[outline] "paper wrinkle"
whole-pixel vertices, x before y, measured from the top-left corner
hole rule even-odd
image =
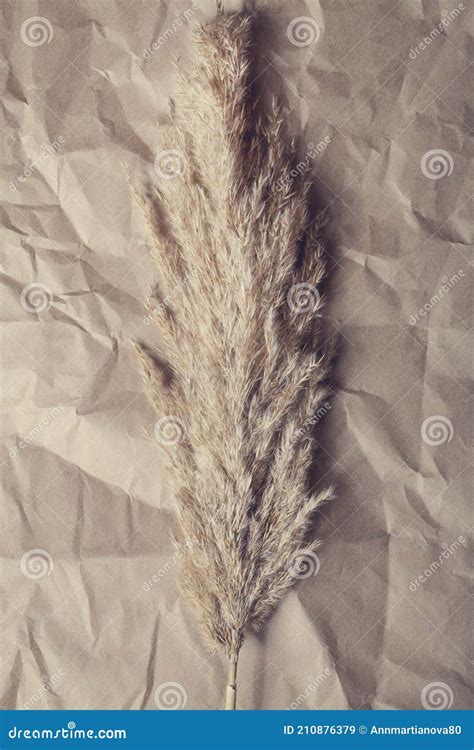
[[[191,4],[186,1],[95,7],[81,0],[66,12],[53,2],[43,2],[40,12],[53,23],[53,39],[35,48],[21,41],[24,8],[7,7],[3,53],[10,66],[4,80],[5,120],[2,136],[5,182],[2,195],[3,259],[4,450],[5,494],[1,553],[6,562],[4,650],[7,668],[2,675],[2,708],[21,708],[36,695],[33,708],[156,709],[155,692],[163,682],[179,683],[186,693],[186,708],[219,708],[225,679],[225,660],[207,652],[193,613],[179,591],[179,551],[169,542],[178,525],[166,464],[153,433],[157,418],[147,399],[131,343],[140,340],[155,348],[158,342],[143,302],[155,280],[145,225],[127,186],[124,165],[136,183],[158,180],[153,164],[158,150],[174,147],[166,125],[175,83],[174,61],[190,59],[192,24],[213,15],[214,2],[201,0],[189,24],[172,25]],[[262,633],[249,635],[241,657],[238,698],[241,708],[286,708],[303,695],[298,708],[421,708],[421,690],[429,683],[443,681],[453,693],[453,709],[470,705],[466,664],[469,517],[462,494],[468,479],[468,396],[471,374],[468,338],[471,227],[466,154],[467,12],[413,59],[410,54],[441,20],[418,0],[406,4],[350,5],[321,2],[272,2],[260,45],[273,79],[288,98],[288,126],[304,133],[304,143],[332,139],[312,163],[317,195],[328,208],[327,243],[334,267],[328,291],[327,320],[341,339],[331,407],[318,426],[323,484],[336,484],[336,498],[323,508],[314,531],[323,542],[318,573],[296,585]],[[287,35],[289,21],[306,15],[319,24],[319,40],[302,48],[291,44]],[[428,178],[420,166],[427,151],[442,149],[452,161],[451,175]],[[422,438],[423,422],[432,416],[450,420],[451,438],[435,446]],[[24,307],[20,296],[28,284],[45,284],[52,300],[38,312]],[[46,551],[53,569],[36,579],[25,574],[25,554]],[[460,536],[464,540],[423,583],[418,579]],[[464,273],[438,302],[431,299],[461,268]],[[40,159],[41,148],[63,137],[56,154]],[[144,60],[143,53],[170,28],[173,34]],[[328,667],[329,673],[314,690],[308,683]],[[41,690],[45,678],[55,685]]]

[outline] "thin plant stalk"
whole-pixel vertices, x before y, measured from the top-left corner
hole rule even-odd
[[[225,710],[236,710],[237,686],[237,676],[238,654],[231,656],[229,660],[226,693],[226,701]]]

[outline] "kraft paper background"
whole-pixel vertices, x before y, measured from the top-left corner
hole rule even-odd
[[[123,166],[138,180],[159,179],[154,167],[159,130],[166,122],[175,83],[174,59],[189,60],[191,26],[214,15],[213,1],[108,0],[8,1],[2,3],[2,309],[3,431],[1,704],[3,708],[114,709],[221,708],[226,664],[205,649],[193,615],[178,593],[179,555],[170,538],[176,515],[154,429],[157,419],[147,399],[130,341],[158,342],[143,303],[155,278],[143,219],[130,197]],[[239,666],[239,708],[463,708],[469,705],[470,524],[469,403],[472,351],[470,336],[470,184],[468,173],[469,3],[410,0],[315,0],[311,2],[266,2],[260,25],[260,50],[270,85],[287,99],[289,131],[303,131],[303,145],[313,143],[316,196],[329,212],[326,240],[333,267],[328,290],[327,324],[341,338],[332,405],[319,426],[321,481],[336,484],[337,498],[323,509],[314,530],[324,541],[316,568],[290,592],[261,635],[248,637]]]

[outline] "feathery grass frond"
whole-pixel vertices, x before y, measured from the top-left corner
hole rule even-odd
[[[154,316],[160,329],[167,365],[164,369],[144,348],[140,353],[158,415],[158,437],[169,450],[183,538],[193,542],[184,547],[183,586],[211,646],[224,648],[233,669],[247,629],[261,625],[295,579],[293,559],[304,550],[311,554],[317,543],[306,544],[316,508],[331,495],[331,490],[310,491],[308,473],[315,449],[311,419],[327,396],[332,346],[324,343],[320,312],[324,301],[317,288],[325,274],[325,261],[318,237],[319,225],[311,216],[308,204],[309,176],[295,169],[297,158],[295,146],[285,141],[282,112],[275,103],[264,115],[254,82],[255,32],[250,14],[220,14],[197,32],[197,54],[191,70],[182,72],[173,111],[173,147],[157,157],[160,171],[154,206],[147,209],[159,277],[158,293],[161,303]]]

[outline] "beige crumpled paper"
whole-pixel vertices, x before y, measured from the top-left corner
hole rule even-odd
[[[3,452],[2,555],[3,559],[2,708],[214,708],[222,706],[225,664],[206,652],[193,615],[178,592],[180,550],[171,541],[175,513],[154,431],[156,417],[147,400],[130,343],[135,338],[155,346],[156,334],[143,302],[154,279],[144,223],[130,197],[123,166],[137,179],[161,179],[158,129],[165,124],[175,80],[174,59],[190,59],[190,26],[214,14],[213,1],[108,0],[100,3],[19,0],[2,5],[3,171]],[[313,163],[318,201],[330,211],[326,237],[333,268],[328,290],[328,325],[341,337],[334,397],[320,426],[322,480],[337,485],[337,499],[323,509],[315,531],[326,543],[262,634],[247,641],[239,667],[240,708],[462,708],[468,706],[467,641],[469,596],[468,423],[469,363],[469,183],[467,170],[468,4],[402,2],[314,2],[267,2],[260,23],[263,75],[288,98],[288,129],[304,130],[303,158]]]

